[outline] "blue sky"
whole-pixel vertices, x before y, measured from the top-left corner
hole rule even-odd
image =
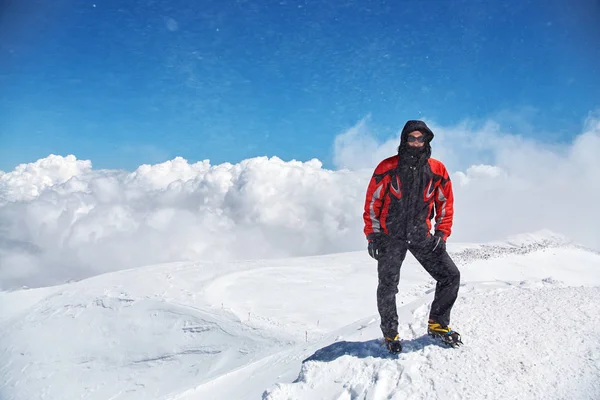
[[[370,114],[370,127],[382,140],[397,132],[408,118],[429,118],[448,126],[465,119],[481,120],[492,117],[502,123],[507,131],[530,135],[549,142],[567,141],[580,132],[585,116],[600,106],[600,3],[594,0],[484,1],[290,1],[208,1],[152,0],[123,2],[119,0],[66,1],[16,0],[1,3],[0,16],[0,170],[10,171],[19,163],[35,161],[52,153],[92,160],[95,167],[134,169],[142,163],[155,163],[181,156],[192,162],[205,159],[218,163],[263,155],[302,160],[316,157],[331,167],[333,138]]]

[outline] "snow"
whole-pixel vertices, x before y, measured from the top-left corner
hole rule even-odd
[[[240,261],[211,261],[168,263],[108,273],[58,286],[0,292],[0,396],[3,400],[32,399],[143,399],[180,400],[213,399],[458,399],[598,399],[600,394],[600,255],[551,232],[540,232],[488,243],[449,243],[448,249],[461,270],[462,285],[452,318],[452,326],[463,335],[464,346],[458,349],[443,348],[425,335],[427,311],[436,285],[410,255],[404,264],[397,301],[405,352],[393,357],[382,348],[375,302],[376,274],[375,263],[364,251],[305,257]]]
[[[593,399],[600,395],[600,341],[597,337],[597,329],[600,325],[600,288],[563,288],[550,284],[541,287],[508,284],[501,288],[468,285],[463,288],[463,296],[456,306],[454,317],[459,322],[455,328],[468,339],[467,345],[455,351],[440,347],[424,334],[428,308],[422,300],[407,305],[400,312],[408,322],[403,325],[400,333],[405,340],[404,352],[396,358],[387,356],[377,340],[359,341],[356,334],[319,350],[304,362],[296,383],[276,384],[264,398],[269,400],[282,399],[408,399],[448,398],[452,399],[515,398]],[[375,334],[375,326],[367,332]],[[573,308],[579,309],[574,315]]]

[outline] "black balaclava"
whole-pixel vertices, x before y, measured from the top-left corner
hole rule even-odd
[[[431,148],[430,143],[434,136],[433,132],[429,128],[423,121],[417,120],[410,120],[406,122],[401,134],[400,144],[398,150],[401,165],[410,165],[414,166],[419,165],[424,165],[431,156]],[[417,147],[409,146],[407,140],[409,132],[419,131],[425,136],[425,144],[421,147]]]

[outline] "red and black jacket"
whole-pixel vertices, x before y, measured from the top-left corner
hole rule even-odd
[[[432,226],[431,219],[435,218],[435,231],[445,240],[450,236],[453,220],[453,196],[452,185],[447,171],[443,163],[437,160],[430,158],[421,166],[404,167],[398,163],[401,156],[396,155],[383,160],[377,167],[371,179],[367,190],[363,218],[365,223],[364,232],[368,239],[383,234],[390,238],[416,242],[424,240],[429,236]]]

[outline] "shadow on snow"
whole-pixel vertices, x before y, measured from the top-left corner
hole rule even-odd
[[[383,339],[377,339],[361,342],[355,342],[341,341],[333,343],[316,351],[315,353],[302,362],[312,361],[329,362],[343,356],[351,356],[359,358],[369,358],[367,357],[393,359],[403,354],[422,350],[427,346],[437,346],[445,348],[448,347],[425,335],[409,340],[402,340],[403,352],[397,355],[389,353],[383,343]]]

